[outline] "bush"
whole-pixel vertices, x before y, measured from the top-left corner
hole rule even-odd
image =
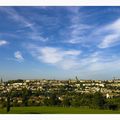
[[[118,110],[118,105],[116,104],[110,104],[109,106],[108,104],[108,108],[111,110]]]

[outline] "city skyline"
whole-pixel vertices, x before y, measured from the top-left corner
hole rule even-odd
[[[6,80],[11,79],[38,79],[42,78],[51,79],[66,79],[73,78],[76,76],[81,79],[112,79],[114,76],[118,78],[120,77],[119,73],[120,69],[120,56],[119,58],[120,42],[120,7],[47,7],[43,6],[41,7],[0,7],[0,63],[0,76]]]

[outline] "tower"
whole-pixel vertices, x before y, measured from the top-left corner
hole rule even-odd
[[[76,75],[75,79],[78,81],[79,81],[78,77]]]

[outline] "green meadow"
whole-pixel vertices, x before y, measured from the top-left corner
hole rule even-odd
[[[6,108],[0,109],[0,114],[120,114],[120,110],[106,110],[94,109],[84,108],[80,107],[82,108],[78,107],[80,108],[72,107],[54,107],[43,106],[39,107],[12,107],[9,113],[6,112]]]

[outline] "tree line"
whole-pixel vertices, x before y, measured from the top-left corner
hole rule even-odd
[[[107,99],[101,92],[97,92],[93,94],[94,93],[88,93],[84,94],[72,92],[67,92],[63,94],[62,91],[60,94],[60,92],[44,93],[39,92],[35,93],[32,93],[32,91],[27,89],[28,88],[24,88],[21,92],[9,92],[4,96],[7,98],[6,101],[3,99],[1,99],[0,103],[2,108],[6,107],[7,108],[7,112],[9,112],[11,107],[22,106],[54,106],[71,107],[87,107],[93,109],[105,109],[116,110],[120,109],[120,98],[115,98]],[[45,97],[41,100],[43,101],[36,102],[36,100],[32,100],[32,98],[30,102],[30,98],[33,97],[31,96],[36,97],[40,95],[42,95]],[[22,103],[17,103],[17,100],[13,102],[13,98],[15,98],[16,97],[21,97],[22,101]],[[59,98],[60,95],[63,95],[62,99]]]

